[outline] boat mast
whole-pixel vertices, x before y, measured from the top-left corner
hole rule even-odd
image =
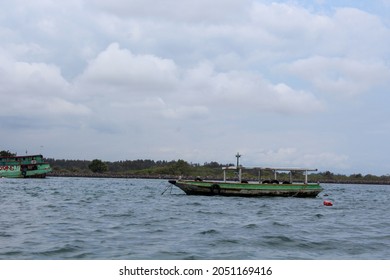
[[[239,166],[239,158],[242,156],[238,153],[236,154],[237,162],[237,166],[236,164],[238,170]]]
[[[242,173],[239,163],[239,159],[241,156],[238,152],[236,155],[237,161],[237,165],[236,167],[238,171],[238,176],[239,182],[241,182],[242,174]]]

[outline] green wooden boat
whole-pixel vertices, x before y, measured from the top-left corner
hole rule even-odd
[[[0,157],[0,178],[45,178],[47,173],[51,172],[52,170],[49,163],[45,162],[42,155],[26,155],[24,156],[5,156]]]
[[[301,197],[315,197],[323,190],[319,183],[308,183],[308,172],[317,171],[317,169],[297,168],[284,168],[262,167],[257,167],[245,168],[239,165],[239,157],[242,155],[237,154],[237,166],[223,167],[223,180],[219,181],[205,180],[198,178],[194,180],[169,180],[169,182],[182,190],[188,195],[202,195],[241,196],[249,197],[266,196]],[[247,181],[242,178],[243,170],[258,170],[258,180],[254,181]],[[289,174],[288,179],[280,182],[277,177],[282,173]],[[227,172],[234,172],[235,176],[234,179],[227,179]],[[263,179],[261,175],[264,174],[273,174],[272,178]],[[298,181],[294,178],[293,174],[300,174],[303,178]]]

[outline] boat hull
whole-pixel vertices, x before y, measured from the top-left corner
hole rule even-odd
[[[204,181],[174,180],[170,180],[169,182],[182,190],[188,195],[205,195],[209,196],[213,195],[228,196],[237,196],[252,197],[271,196],[294,197],[316,197],[322,190],[319,184],[295,184],[297,183],[289,184],[272,184],[250,183],[226,182]]]
[[[51,172],[51,168],[49,164],[35,164],[37,165],[33,165],[23,168],[22,169],[20,165],[8,165],[0,166],[0,178],[45,178],[47,173]]]

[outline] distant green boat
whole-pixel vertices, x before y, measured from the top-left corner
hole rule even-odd
[[[28,155],[24,156],[0,156],[0,178],[45,178],[47,173],[51,172],[52,170],[49,163],[45,162],[42,155]]]
[[[308,183],[308,171],[317,171],[317,169],[297,168],[285,168],[259,167],[245,168],[239,165],[239,157],[242,155],[237,154],[237,165],[233,166],[223,167],[223,181],[203,180],[199,178],[192,180],[169,180],[170,183],[178,187],[188,195],[201,195],[240,196],[252,197],[263,196],[305,197],[315,197],[323,190],[319,183]],[[242,171],[247,169],[258,170],[259,178],[255,181],[242,180]],[[284,181],[280,182],[277,177],[278,172],[283,173],[289,172],[289,179]],[[303,174],[303,178],[299,181],[294,180],[293,173]],[[233,180],[227,180],[227,172],[235,172],[235,176]],[[262,177],[262,173],[272,173],[274,177],[263,179]]]

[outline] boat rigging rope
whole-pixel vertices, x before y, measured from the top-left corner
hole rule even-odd
[[[170,194],[172,191],[173,184],[172,186],[172,184],[168,184],[165,189],[161,194],[162,196],[169,188],[170,190]]]

